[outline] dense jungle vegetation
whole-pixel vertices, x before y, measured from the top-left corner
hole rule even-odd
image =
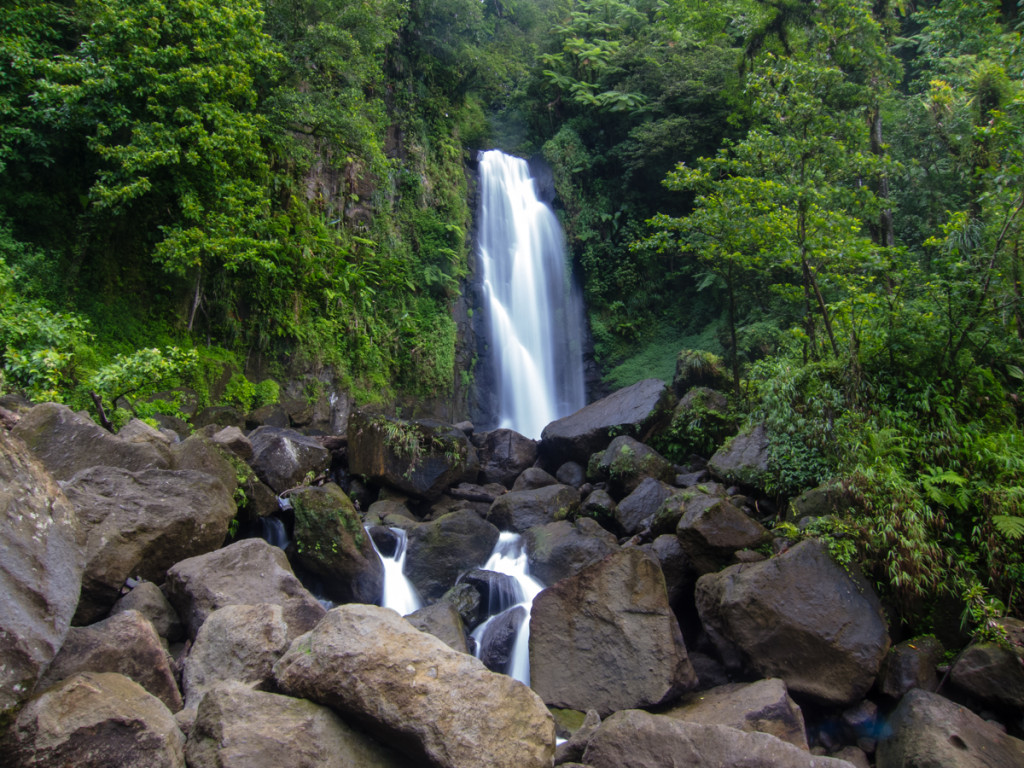
[[[468,162],[474,149],[495,146],[549,163],[575,267],[583,282],[596,353],[610,387],[655,374],[670,378],[680,349],[694,349],[730,392],[729,413],[697,412],[676,424],[660,447],[674,458],[714,450],[717,422],[763,421],[772,434],[770,493],[782,500],[826,482],[840,490],[849,509],[826,530],[840,556],[862,560],[899,617],[920,626],[945,593],[963,601],[969,624],[1020,607],[1024,570],[1024,439],[1020,426],[1024,362],[1021,239],[1024,202],[1024,16],[1016,0],[961,2],[942,0],[299,0],[4,0],[0,9],[0,389],[95,409],[94,391],[116,420],[177,407],[145,396],[183,380],[199,387],[226,361],[239,370],[223,398],[245,407],[276,398],[276,380],[324,371],[363,401],[444,394],[473,371],[456,369],[456,328],[450,310],[471,268]]]

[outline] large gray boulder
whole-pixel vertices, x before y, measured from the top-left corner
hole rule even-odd
[[[673,465],[654,449],[627,435],[621,435],[614,438],[605,450],[592,456],[588,470],[588,478],[594,481],[607,481],[615,494],[622,497],[632,493],[644,479],[654,479],[670,483],[676,475]]]
[[[499,537],[499,530],[472,511],[459,511],[444,515],[436,520],[409,528],[405,573],[425,601],[429,603],[439,598],[454,585],[457,579],[463,572],[481,565],[487,560]]]
[[[348,768],[402,768],[409,764],[397,754],[349,726],[328,708],[300,699],[252,690],[240,684],[220,683],[203,698],[185,748],[189,768]]]
[[[492,431],[475,435],[470,439],[477,450],[480,464],[480,483],[500,483],[509,489],[520,474],[536,462],[538,454],[538,442],[510,429],[497,429]]]
[[[55,403],[41,403],[24,415],[12,431],[12,435],[22,440],[58,482],[68,480],[83,469],[96,466],[116,467],[130,471],[169,468],[171,462],[169,449],[165,445],[121,439],[102,428],[85,415],[71,411],[67,406]]]
[[[628,435],[643,442],[670,418],[676,399],[669,388],[659,379],[646,379],[616,392],[546,426],[541,434],[540,455],[550,466],[557,467],[567,461],[575,461],[586,466],[591,455],[606,448],[614,435]]]
[[[616,713],[602,722],[591,738],[582,761],[592,768],[665,768],[669,766],[684,766],[691,768],[854,768],[849,762],[817,756],[766,733],[748,732],[722,725],[711,725],[682,721],[637,710],[626,710]]]
[[[984,720],[968,710],[936,694],[915,688],[905,696],[889,719],[890,736],[879,743],[876,755],[877,768],[1005,768],[1024,765],[1024,741],[1009,736],[999,727]]]
[[[707,466],[709,472],[717,479],[728,484],[739,484],[747,487],[764,488],[764,477],[768,470],[768,455],[769,439],[765,427],[760,424],[735,436],[713,455]]]
[[[732,566],[720,572],[702,576],[697,583],[696,602],[704,626],[726,663],[734,667],[743,666],[763,676],[782,678],[790,691],[824,704],[849,705],[861,699],[873,683],[889,646],[889,637],[878,599],[864,579],[856,579],[833,562],[824,544],[817,540],[805,540],[777,557],[757,563]]]
[[[579,518],[573,523],[564,520],[528,529],[523,536],[531,575],[545,584],[553,584],[576,573],[588,565],[598,562],[619,549],[616,537],[590,518]]]
[[[305,478],[318,475],[330,466],[330,453],[317,440],[290,429],[266,426],[256,428],[248,437],[254,454],[250,463],[257,476],[277,494],[302,484]]]
[[[418,761],[440,768],[546,768],[551,765],[555,745],[553,720],[539,698],[528,687],[511,678],[488,671],[479,660],[451,649],[436,637],[418,631],[392,611],[374,606],[351,604],[332,609],[312,631],[297,639],[275,667],[275,679],[282,692],[324,704],[360,725],[374,737],[403,751],[414,763]]]
[[[586,711],[593,708],[603,715],[622,709],[668,703],[697,685],[676,618],[669,607],[664,578],[656,559],[637,548],[628,547],[543,590],[533,601],[529,643],[530,651],[531,685],[549,706]]]
[[[167,572],[166,592],[169,600],[176,609],[187,629],[190,638],[194,639],[205,620],[213,611],[228,605],[256,605],[266,603],[281,606],[283,618],[288,626],[289,640],[309,630],[325,614],[325,609],[296,578],[283,551],[259,539],[246,539],[214,552],[180,561]]]
[[[464,653],[468,652],[466,640],[464,623],[458,610],[453,603],[442,600],[429,606],[420,609],[404,617],[407,621],[420,631],[429,633],[440,639],[454,650]]]
[[[713,572],[729,561],[735,552],[742,549],[753,549],[768,540],[768,531],[758,522],[747,515],[727,499],[705,494],[699,494],[694,498],[685,502],[683,514],[676,528],[676,533],[693,566],[701,573]]]
[[[80,548],[80,528],[74,511],[57,484],[25,447],[0,428],[0,660],[0,717],[28,698],[41,674],[62,646],[78,601],[85,558]]]
[[[4,765],[10,768],[54,768],[58,766],[83,768],[184,768],[184,739],[171,712],[155,697],[127,677],[114,673],[81,673],[66,679],[31,699],[19,713],[0,748],[4,756]]]
[[[919,688],[933,692],[938,686],[937,666],[944,656],[944,647],[938,639],[932,636],[921,636],[895,645],[888,653],[881,668],[878,683],[879,689],[882,693],[895,699],[899,699],[912,689]]]
[[[1017,708],[1024,711],[1024,647],[1013,645],[1013,637],[1024,639],[1024,622],[1010,617],[999,620],[1011,635],[1010,649],[993,642],[978,643],[965,649],[951,669],[950,676],[953,683],[976,700],[988,706]]]
[[[643,479],[631,493],[620,501],[614,511],[614,518],[620,531],[625,535],[632,536],[650,527],[662,507],[673,494],[673,488],[663,481],[653,477]]]
[[[362,520],[348,496],[334,482],[321,486],[298,489],[289,496],[295,515],[294,536],[299,562],[304,568],[321,577],[327,596],[336,602],[361,602],[374,603],[380,600],[383,590],[384,568],[368,533],[364,530]]]
[[[169,642],[175,642],[183,638],[184,630],[179,617],[158,586],[154,582],[140,581],[132,589],[117,600],[110,612],[111,616],[127,611],[137,611],[148,619],[159,636]]]
[[[436,499],[449,487],[464,479],[475,482],[478,469],[476,452],[464,432],[449,424],[431,420],[405,421],[358,411],[350,417],[348,428],[348,454],[350,471],[375,483],[384,484],[419,498]]]
[[[579,491],[571,486],[556,484],[529,490],[514,490],[495,499],[488,512],[487,520],[503,531],[513,531],[521,533],[532,527],[549,523],[570,516],[579,507],[580,499]]]
[[[64,493],[75,509],[86,536],[85,554],[87,559],[80,600],[74,619],[75,624],[89,623],[105,616],[118,597],[122,586],[129,577],[161,582],[168,568],[181,560],[215,550],[223,544],[236,508],[231,492],[214,476],[192,470],[148,470],[133,472],[118,468],[96,466],[80,472],[64,485]]]
[[[40,681],[37,690],[44,690],[59,681],[81,672],[108,672],[121,674],[133,680],[163,702],[172,713],[182,709],[182,700],[171,666],[171,661],[151,623],[137,611],[127,611],[86,627],[73,627],[68,633],[65,643]]]
[[[187,657],[182,675],[182,686],[187,707],[196,708],[206,692],[225,681],[237,682],[252,688],[261,688],[271,681],[273,666],[290,645],[288,630],[280,605],[261,604],[257,605],[228,605],[213,611],[200,628]]]
[[[723,725],[745,731],[767,733],[803,749],[809,749],[802,711],[789,695],[784,682],[776,677],[755,682],[727,684],[689,695],[679,704],[664,712],[666,716],[685,721],[706,724]]]

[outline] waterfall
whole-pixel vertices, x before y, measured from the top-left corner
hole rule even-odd
[[[391,608],[404,617],[422,607],[420,599],[413,585],[404,574],[404,568],[407,550],[407,534],[403,529],[393,527],[389,529],[396,539],[395,550],[391,556],[382,555],[367,526],[367,534],[383,565],[384,574],[381,605],[386,608]]]
[[[479,256],[482,268],[486,310],[490,327],[490,342],[496,368],[496,398],[499,424],[537,440],[547,423],[574,412],[585,405],[582,357],[583,302],[569,275],[560,226],[552,210],[539,199],[526,162],[496,150],[480,153]]]
[[[529,575],[527,557],[521,537],[518,533],[502,532],[496,545],[483,569],[509,576],[514,587],[508,590],[502,589],[497,604],[492,594],[491,616],[471,633],[476,643],[476,657],[483,659],[489,648],[493,627],[507,627],[505,619],[514,619],[510,630],[515,636],[505,673],[529,686],[530,681],[529,660],[529,634],[530,612],[533,600],[545,586]],[[521,614],[513,617],[514,612]]]
[[[279,518],[272,516],[259,518],[260,536],[262,538],[270,544],[283,550],[287,549],[290,542],[288,538],[284,522]]]

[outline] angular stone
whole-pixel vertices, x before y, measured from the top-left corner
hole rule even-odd
[[[647,478],[669,483],[675,478],[675,470],[672,464],[652,448],[627,435],[621,435],[613,439],[605,451],[595,455],[601,457],[591,461],[590,480],[607,480],[613,492],[621,497],[630,494]]]
[[[147,442],[133,442],[121,439],[105,430],[85,415],[76,413],[63,405],[55,403],[41,403],[23,416],[10,434],[22,440],[56,480],[67,481],[80,471],[90,467],[101,466],[116,467],[130,471],[140,471],[150,469],[166,469],[171,465],[168,447]]]
[[[251,465],[257,476],[277,494],[300,485],[308,475],[318,475],[330,466],[330,454],[317,440],[292,430],[275,427],[264,426],[256,429],[248,436],[254,450]]]
[[[382,599],[384,568],[353,504],[337,484],[329,483],[322,486],[301,488],[289,495],[295,515],[294,536],[299,562],[305,569],[321,577],[328,597],[337,602],[358,602],[375,603]]]
[[[1024,651],[1017,653],[992,642],[973,644],[963,651],[951,669],[950,678],[957,687],[971,695],[974,699],[990,706],[1024,709]]]
[[[450,486],[465,478],[474,482],[479,466],[476,453],[465,434],[451,425],[432,420],[404,421],[357,411],[350,418],[348,426],[348,446],[349,468],[352,473],[365,476],[372,482],[384,484],[419,498],[436,499]]]
[[[462,653],[468,652],[463,621],[456,607],[450,602],[441,601],[421,609],[405,617],[408,622],[421,631],[426,632],[440,639],[451,648]]]
[[[718,570],[738,550],[757,547],[768,539],[768,532],[761,524],[751,518],[726,499],[702,494],[685,503],[685,510],[676,528],[676,533],[695,568],[703,574]]]
[[[223,447],[202,435],[193,435],[185,440],[170,446],[171,460],[171,469],[180,470],[194,470],[214,476],[233,494],[239,483],[239,476],[251,475],[251,471],[237,459],[232,463],[231,454]]]
[[[557,469],[555,477],[559,483],[572,486],[578,488],[586,482],[585,468],[577,462],[570,461],[563,464]]]
[[[692,597],[694,586],[699,575],[687,555],[677,537],[673,534],[665,534],[657,537],[653,542],[642,547],[658,560],[665,578],[670,605],[676,606],[687,596]]]
[[[1009,736],[998,727],[984,720],[968,710],[936,694],[915,688],[905,696],[888,720],[892,735],[879,743],[876,758],[877,768],[996,768],[1024,765],[1024,741]]]
[[[611,441],[613,434],[626,434],[643,441],[669,419],[676,398],[660,379],[646,379],[616,392],[546,426],[543,431],[539,454],[555,467],[569,460],[586,464],[592,454],[605,449]]]
[[[409,764],[402,757],[349,726],[328,708],[300,699],[252,690],[240,684],[222,683],[210,691],[201,702],[184,751],[190,768],[281,768],[288,765],[297,768],[401,768]]]
[[[780,555],[764,562],[732,566],[718,573],[704,575],[697,581],[697,606],[704,626],[726,663],[734,667],[744,666],[763,676],[783,678],[789,690],[825,704],[848,705],[860,700],[872,685],[889,645],[889,637],[877,598],[866,581],[856,580],[832,561],[824,544],[809,538]]]
[[[499,483],[509,489],[518,476],[526,469],[533,466],[537,459],[538,451],[538,442],[510,429],[497,429],[492,431],[476,435],[472,439],[473,445],[477,448],[480,464],[480,480],[484,483]]]
[[[527,467],[515,480],[512,486],[512,491],[521,491],[534,490],[558,484],[558,480],[549,473],[538,467]]]
[[[244,461],[248,461],[252,459],[254,453],[252,443],[242,432],[238,427],[230,426],[220,430],[211,437],[211,441],[229,451]]]
[[[292,639],[313,627],[325,613],[323,606],[305,589],[295,576],[284,553],[261,539],[246,539],[211,553],[181,561],[168,571],[166,588],[169,601],[174,605],[193,639],[210,613],[227,605],[255,605],[267,603],[281,606],[284,619],[288,626],[288,637]]]
[[[152,443],[158,446],[168,446],[174,441],[167,435],[143,421],[133,418],[117,432],[117,437],[125,441],[135,443]]]
[[[0,427],[0,660],[0,718],[30,696],[40,675],[58,652],[66,636],[78,601],[85,559],[80,547],[83,536],[73,508],[57,484],[21,442],[11,437]]]
[[[176,642],[184,637],[184,629],[176,612],[157,585],[148,581],[140,581],[128,593],[119,598],[110,611],[111,616],[127,611],[137,611],[147,618],[159,636],[169,642]]]
[[[551,765],[554,749],[554,723],[542,702],[529,688],[508,677],[489,672],[478,659],[452,650],[436,637],[418,631],[392,611],[368,605],[350,604],[333,609],[312,631],[298,639],[275,667],[275,678],[281,691],[328,705],[344,717],[352,717],[380,741],[396,746],[414,761],[423,760],[439,768],[546,768]]]
[[[603,715],[622,709],[668,703],[697,684],[676,619],[669,606],[663,576],[656,560],[637,548],[627,547],[545,589],[533,600],[530,630],[531,685],[549,706],[582,710],[594,709]]]
[[[784,682],[776,677],[751,683],[740,683],[724,685],[687,696],[682,702],[662,714],[675,719],[704,724],[723,725],[749,732],[767,733],[807,751],[808,744],[802,711],[789,695]]]
[[[943,645],[936,637],[926,636],[911,639],[898,644],[891,649],[884,660],[879,677],[880,689],[882,693],[895,699],[901,698],[913,688],[921,688],[933,692],[938,684],[936,668],[944,653]]]
[[[854,768],[850,764],[840,760],[817,756],[768,734],[743,731],[725,726],[686,722],[637,710],[626,710],[616,713],[603,721],[589,741],[583,761],[592,768],[662,768],[669,765],[684,766],[688,768],[722,768],[734,766],[745,768]]]
[[[212,612],[200,628],[185,662],[182,678],[186,706],[194,708],[198,706],[205,693],[221,683],[228,681],[241,683],[251,688],[261,688],[272,679],[273,666],[289,647],[288,629],[280,605],[261,604],[257,605],[229,605]]]
[[[678,355],[672,385],[674,391],[679,397],[683,397],[694,388],[703,387],[727,390],[733,385],[726,364],[719,356],[703,350],[683,349]]]
[[[212,475],[191,470],[147,470],[135,473],[119,468],[98,466],[83,470],[64,486],[64,492],[74,507],[87,538],[85,548],[87,560],[80,600],[74,619],[75,624],[89,623],[106,615],[118,597],[121,587],[129,577],[161,583],[168,568],[179,561],[214,550],[224,542],[236,508],[230,491]]]
[[[631,536],[649,527],[662,506],[673,494],[674,489],[664,481],[651,477],[643,479],[631,493],[620,501],[615,509],[614,516],[623,534]]]
[[[172,713],[182,709],[182,699],[172,671],[170,659],[151,623],[141,614],[135,611],[127,611],[86,627],[73,627],[68,633],[65,643],[40,681],[37,690],[42,690],[64,679],[81,672],[118,673],[131,679],[162,701]]]
[[[66,679],[31,699],[18,715],[5,740],[5,764],[11,768],[55,768],[60,765],[82,768],[184,768],[184,739],[172,714],[159,700],[127,677],[113,673],[81,673]]]
[[[521,533],[532,527],[545,524],[568,517],[578,509],[580,500],[578,491],[570,486],[555,484],[531,490],[514,490],[497,498],[491,506],[488,513],[488,521],[504,531],[512,531]]]
[[[579,518],[573,523],[564,520],[528,529],[523,536],[527,553],[530,573],[544,584],[553,584],[576,573],[585,567],[601,560],[619,549],[616,537],[590,518]]]
[[[478,651],[475,655],[492,671],[510,674],[517,637],[523,622],[526,618],[526,612],[523,606],[516,605],[493,617],[482,628],[478,628]]]
[[[471,511],[451,512],[431,522],[418,525],[408,530],[408,545],[405,573],[426,602],[433,602],[454,585],[461,573],[485,563],[499,537],[498,529]]]
[[[752,430],[737,435],[711,457],[707,466],[709,471],[716,478],[728,484],[735,484],[761,489],[764,485],[764,477],[768,470],[768,436],[764,425],[756,425]]]

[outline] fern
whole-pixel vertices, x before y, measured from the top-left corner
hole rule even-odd
[[[1024,517],[1009,515],[996,515],[992,517],[992,521],[997,531],[1006,538],[1014,540],[1024,538]]]

